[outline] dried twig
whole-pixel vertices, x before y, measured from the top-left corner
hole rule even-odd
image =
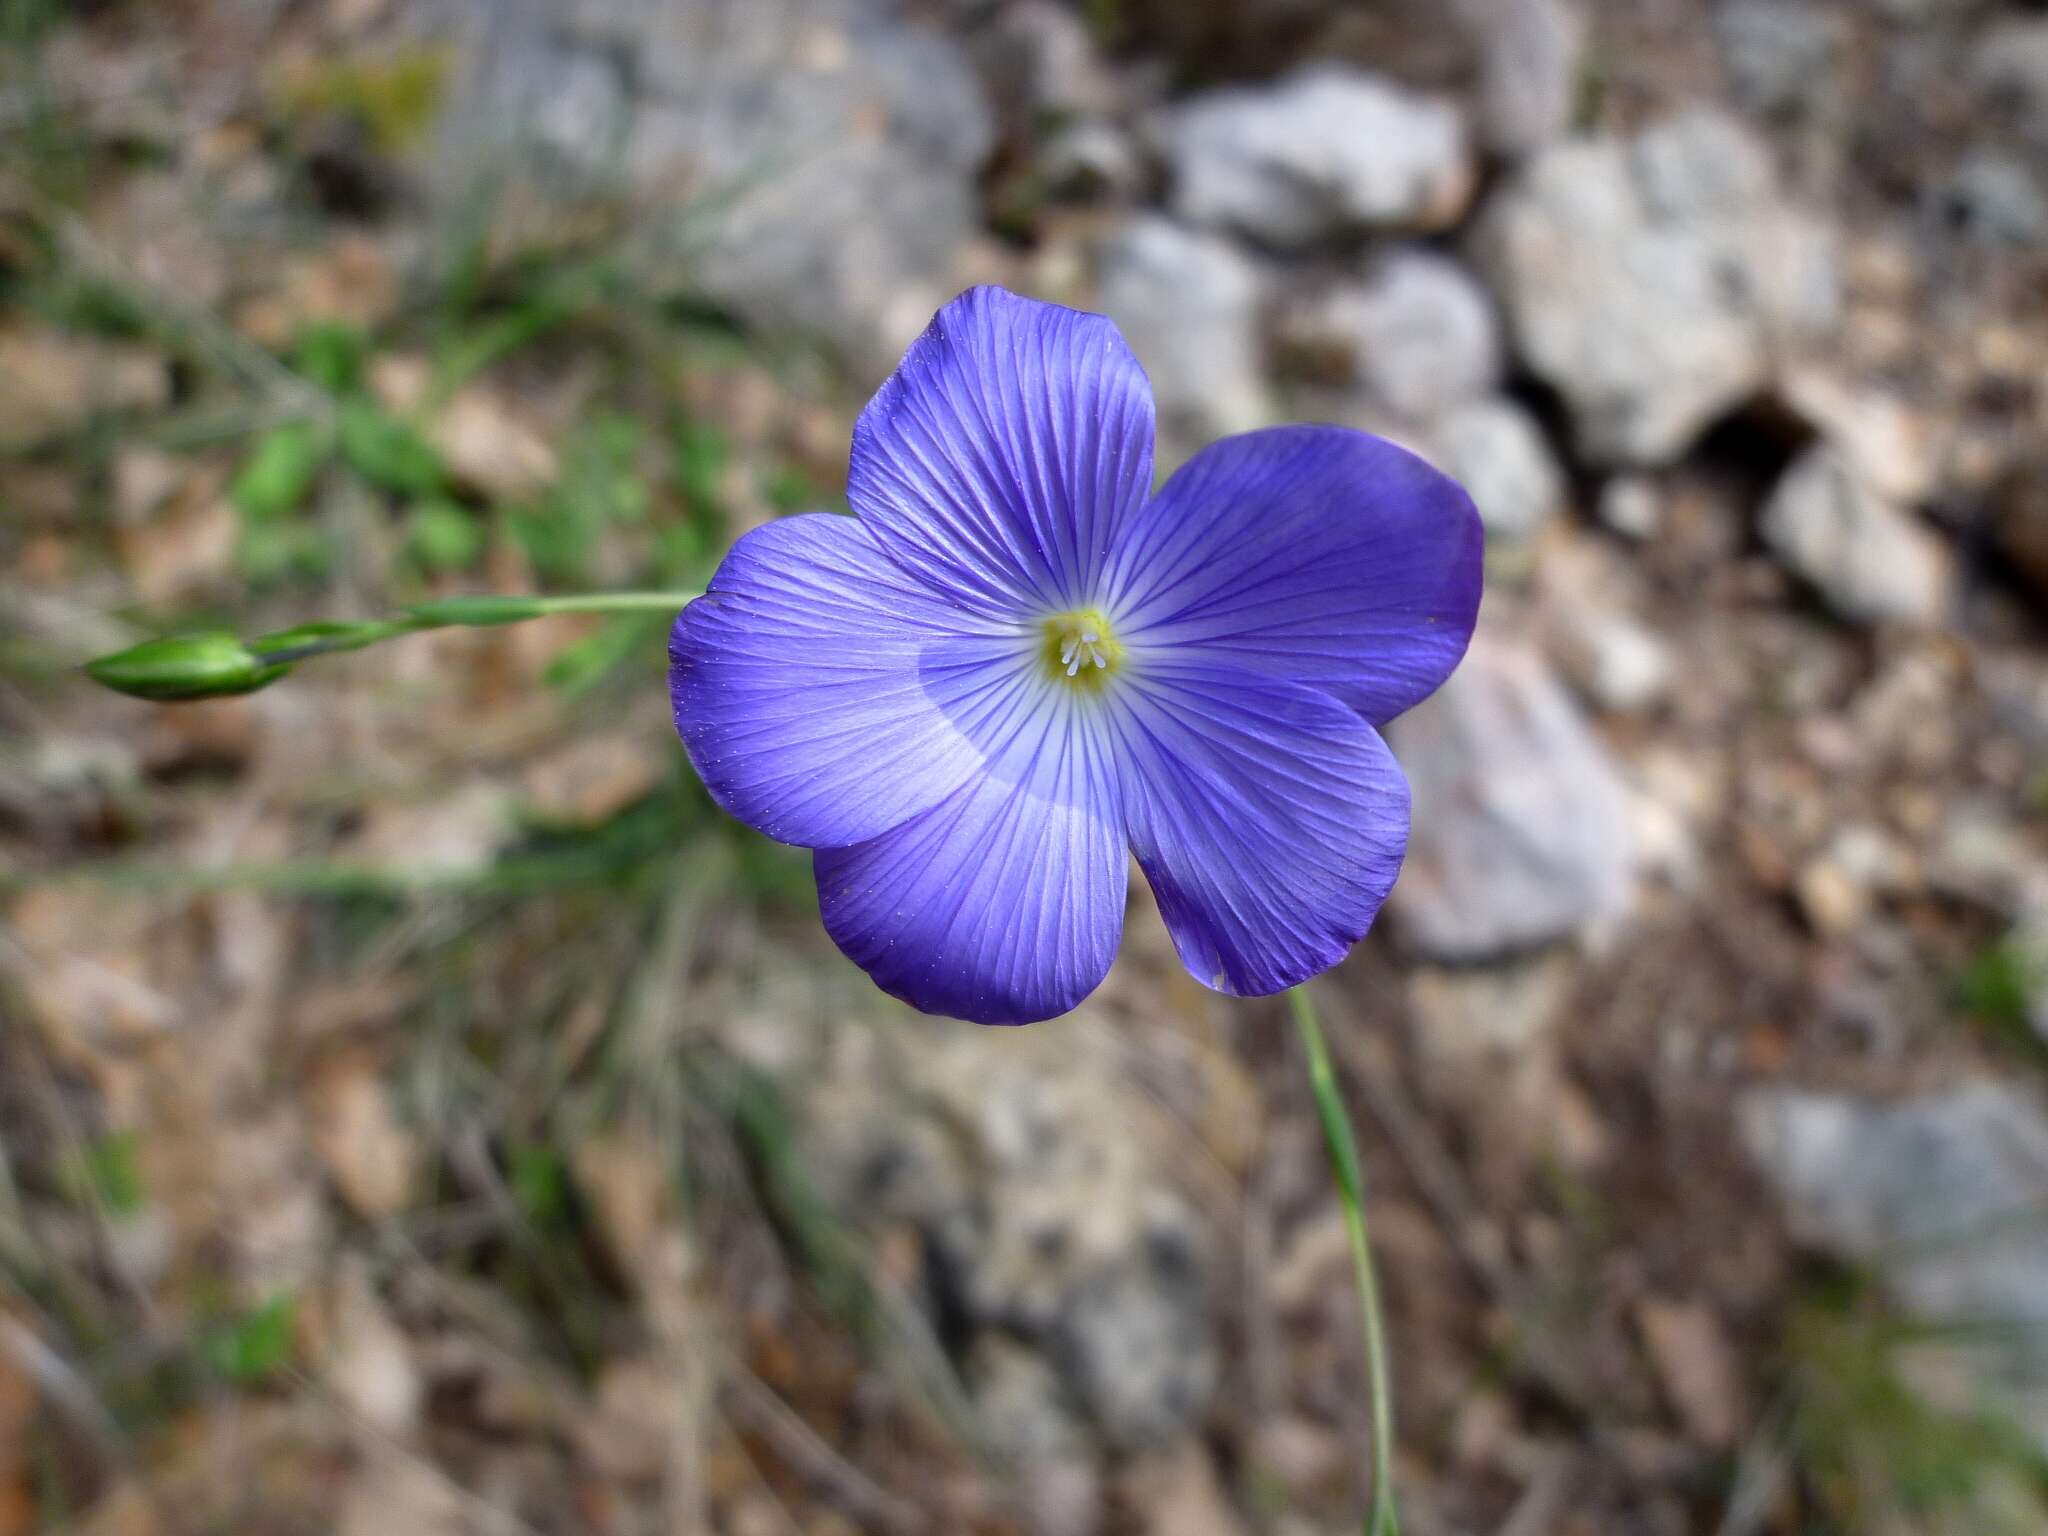
[[[922,1511],[882,1489],[825,1441],[775,1392],[749,1372],[729,1364],[723,1382],[737,1416],[767,1437],[781,1454],[842,1503],[857,1519],[888,1532],[917,1536],[930,1529],[930,1522]]]

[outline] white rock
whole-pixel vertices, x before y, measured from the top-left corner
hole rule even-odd
[[[1257,268],[1228,241],[1184,227],[1162,217],[1148,214],[1110,236],[1098,258],[1098,303],[1119,327],[1149,375],[1158,407],[1167,428],[1196,442],[1261,425],[1271,416],[1260,365],[1257,322],[1262,286]]]
[[[2048,1120],[2032,1100],[2004,1086],[1981,1082],[1888,1105],[1847,1095],[1774,1088],[1752,1090],[1739,1105],[1739,1128],[1746,1148],[1778,1196],[1796,1238],[1839,1258],[1877,1266],[1885,1285],[1907,1310],[1930,1323],[1954,1329],[1959,1345],[1975,1336],[1981,1345],[1968,1362],[2048,1447],[2048,1226],[2038,1215],[2048,1203]]]
[[[1459,0],[1456,9],[1479,59],[1475,94],[1479,129],[1487,148],[1506,156],[1519,156],[1547,144],[1568,130],[1575,107],[1587,29],[1581,11],[1564,0]]]
[[[1227,228],[1277,246],[1297,247],[1333,236],[1372,227],[1436,229],[1454,222],[1470,196],[1475,172],[1460,117],[1447,101],[1419,96],[1375,76],[1336,65],[1315,65],[1268,86],[1221,88],[1196,96],[1175,110],[1162,129],[1163,147],[1172,171],[1171,207],[1189,223]]]
[[[1564,142],[1529,162],[1498,199],[1483,224],[1477,249],[1507,309],[1512,339],[1529,367],[1562,394],[1584,453],[1598,463],[1652,465],[1673,459],[1712,421],[1766,384],[1778,346],[1828,328],[1837,304],[1831,235],[1815,218],[1780,199],[1766,151],[1750,130],[1734,120],[1700,110],[1655,125],[1631,140],[1608,138]]]
[[[1561,617],[1557,627],[1557,647],[1561,663],[1572,682],[1597,708],[1617,712],[1639,711],[1660,702],[1670,690],[1674,668],[1668,647],[1658,635],[1624,614],[1609,610],[1581,609]]]
[[[1856,477],[1879,495],[1900,503],[1919,503],[1932,495],[1938,481],[1945,442],[1936,421],[1892,393],[1860,386],[1822,369],[1802,368],[1789,372],[1782,387],[1786,405],[1809,422],[1835,447]]]
[[[1526,411],[1507,399],[1496,397],[1469,403],[1451,413],[1436,435],[1438,466],[1461,483],[1472,498],[1490,539],[1515,540],[1528,537],[1563,510],[1567,496],[1565,477],[1539,427]]]
[[[1951,569],[1947,550],[1938,537],[1856,477],[1841,454],[1824,446],[1810,450],[1792,465],[1768,498],[1759,526],[1765,543],[1786,567],[1810,582],[1836,611],[1853,621],[1938,625],[1949,606]]]
[[[1502,347],[1498,323],[1489,296],[1464,267],[1430,251],[1401,250],[1380,261],[1362,283],[1335,286],[1294,309],[1283,322],[1286,342],[1319,358],[1327,372],[1364,392],[1376,403],[1415,423],[1434,420],[1452,407],[1490,392],[1502,378]]]
[[[1392,725],[1389,736],[1414,788],[1414,827],[1406,863],[1391,902],[1404,934],[1429,958],[1456,961],[1483,959],[1571,935],[1587,925],[1624,915],[1633,898],[1631,822],[1626,795],[1603,748],[1562,686],[1533,651],[1481,637],[1443,690]]]
[[[1642,475],[1620,475],[1612,478],[1601,488],[1596,505],[1596,514],[1600,522],[1609,529],[1632,540],[1645,541],[1655,537],[1662,522],[1662,499],[1653,481]]]

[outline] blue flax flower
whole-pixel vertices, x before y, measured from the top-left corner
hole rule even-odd
[[[1213,443],[1153,494],[1154,408],[1145,372],[1107,318],[980,287],[945,306],[857,421],[847,491],[857,517],[807,513],[750,532],[676,622],[670,646],[674,718],[690,758],[719,805],[772,838],[811,848],[824,923],[836,943],[884,989],[923,1010],[994,1024],[1041,1020],[1075,1007],[1105,976],[1121,938],[1131,853],[1146,874],[1183,963],[1205,985],[1242,996],[1277,992],[1333,965],[1371,924],[1399,871],[1410,823],[1407,783],[1376,728],[1434,691],[1465,653],[1481,594],[1481,527],[1463,490],[1407,451],[1356,430],[1280,427]]]

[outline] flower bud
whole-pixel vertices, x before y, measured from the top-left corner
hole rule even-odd
[[[88,663],[86,672],[104,686],[140,698],[159,701],[174,701],[250,693],[287,673],[289,665],[267,663],[234,634],[216,631],[164,637]]]

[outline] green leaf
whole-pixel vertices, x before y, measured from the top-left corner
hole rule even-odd
[[[2036,978],[2021,944],[2009,940],[1986,949],[1958,976],[1956,986],[1959,1005],[1967,1012],[1993,1024],[2016,1027],[2026,1024],[2032,988]]]
[[[825,509],[828,499],[808,474],[795,465],[783,465],[767,475],[761,488],[764,498],[781,513],[788,514]]]
[[[411,517],[409,547],[415,559],[427,570],[439,572],[467,569],[481,556],[485,543],[485,533],[475,517],[459,505],[444,499],[424,501],[415,508]]]
[[[98,1136],[81,1147],[69,1178],[73,1194],[83,1200],[93,1200],[115,1216],[131,1216],[146,1204],[146,1187],[141,1174],[139,1159],[140,1139],[134,1131],[120,1131]]]
[[[274,522],[303,505],[328,458],[330,447],[325,431],[315,422],[301,421],[283,424],[262,436],[230,485],[230,498],[245,520]]]
[[[325,574],[331,565],[332,551],[322,529],[295,522],[257,522],[245,527],[237,539],[235,557],[238,570],[251,585],[262,586],[293,576],[315,578]]]
[[[357,389],[360,385],[369,348],[368,337],[357,327],[330,321],[307,325],[297,336],[291,361],[295,371],[332,394],[342,395]]]
[[[649,655],[660,654],[652,642],[667,629],[668,621],[658,615],[628,615],[614,618],[569,645],[551,659],[542,677],[546,684],[572,696],[586,692],[643,647]]]
[[[558,1231],[570,1225],[570,1181],[568,1167],[561,1155],[551,1147],[529,1143],[512,1146],[508,1155],[508,1183],[516,1201],[529,1222],[536,1228],[545,1231]]]
[[[357,474],[374,486],[418,497],[434,496],[444,489],[444,474],[439,456],[411,425],[393,416],[365,397],[357,396],[343,403],[339,417],[339,444],[344,459]]]
[[[692,420],[683,422],[676,431],[674,442],[674,473],[677,487],[694,510],[716,508],[721,501],[721,486],[730,456],[730,442],[725,433],[714,424]]]
[[[250,1384],[262,1381],[280,1369],[291,1357],[297,1300],[289,1294],[282,1294],[209,1333],[203,1341],[203,1353],[209,1365],[224,1378],[238,1384]]]

